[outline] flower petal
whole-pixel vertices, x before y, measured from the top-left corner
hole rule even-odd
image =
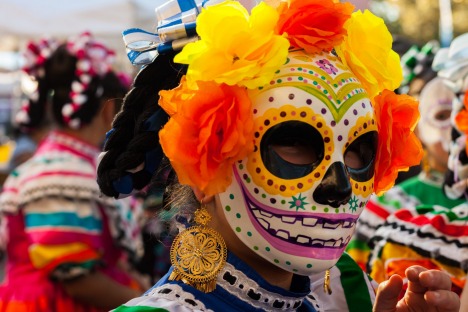
[[[375,169],[375,182],[374,191],[378,196],[393,186],[399,171],[406,170],[411,166],[419,164],[423,155],[422,145],[413,131],[419,119],[418,102],[408,95],[398,95],[389,90],[385,90],[374,99],[374,105],[379,135]]]
[[[335,49],[342,62],[349,67],[358,78],[367,92],[370,98],[374,98],[378,94],[385,89],[392,90],[398,88],[403,78],[402,70],[398,54],[392,50],[392,37],[382,19],[374,15],[366,9],[363,14],[361,11],[354,12],[351,17],[344,25],[347,33],[342,43],[338,46]]]
[[[175,58],[175,62],[189,65],[187,73],[188,84],[192,87],[196,81],[213,81],[222,84],[245,86],[252,89],[267,84],[272,78],[276,70],[286,61],[289,45],[286,38],[275,34],[274,29],[278,16],[276,10],[262,2],[252,9],[251,17],[241,4],[235,1],[227,1],[204,9],[197,18],[197,32],[202,40],[186,45],[183,49]]]

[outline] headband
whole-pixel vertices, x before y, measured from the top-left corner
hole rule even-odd
[[[55,39],[51,38],[42,38],[36,42],[32,41],[28,42],[23,53],[24,63],[22,71],[29,75],[35,82],[44,77],[45,73],[44,65],[47,60],[59,45]],[[27,94],[27,98],[23,101],[20,109],[15,116],[15,120],[17,124],[24,125],[30,122],[29,114],[31,102],[37,102],[39,98],[37,83],[35,89],[31,92]]]
[[[144,40],[129,40],[128,32],[123,33],[131,62],[135,61],[134,53],[145,53],[156,50],[152,58],[142,57],[149,62],[154,61],[159,53],[164,53],[162,46],[179,47],[178,42],[185,38],[194,41],[184,45],[181,52],[175,56],[174,62],[188,65],[187,73],[176,89],[160,91],[159,105],[168,113],[170,119],[159,133],[161,146],[176,172],[181,183],[197,187],[207,195],[223,192],[231,183],[232,165],[245,157],[253,151],[253,113],[247,90],[261,89],[269,84],[276,71],[285,63],[290,49],[303,49],[310,53],[335,52],[341,60],[359,79],[373,104],[378,125],[379,136],[375,170],[375,192],[379,194],[393,186],[398,172],[418,163],[422,156],[422,148],[413,131],[419,116],[416,101],[405,95],[398,95],[393,92],[403,79],[398,55],[391,49],[392,38],[382,20],[366,10],[352,13],[354,7],[348,3],[336,3],[332,0],[293,0],[289,1],[262,1],[249,12],[237,1],[219,1],[211,6],[208,0],[201,9],[197,6],[190,8],[196,15],[196,37],[188,33],[186,37],[154,35],[154,40],[147,36],[146,47],[142,48]],[[174,8],[175,14],[172,19],[164,16],[165,20],[177,20],[177,29],[186,28],[178,8]],[[128,194],[129,188],[116,187],[115,191],[121,195]],[[164,22],[159,21],[157,31],[163,29]],[[181,1],[169,1],[173,5]],[[135,50],[134,42],[140,42]]]

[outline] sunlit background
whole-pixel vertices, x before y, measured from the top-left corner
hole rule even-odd
[[[386,21],[388,26],[392,33],[402,35],[412,40],[417,43],[422,44],[432,39],[438,39],[444,46],[449,44],[452,38],[463,33],[468,32],[468,0],[373,0],[369,2],[369,9],[375,14],[382,17]]]

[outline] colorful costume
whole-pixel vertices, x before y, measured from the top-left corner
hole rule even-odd
[[[96,160],[99,151],[94,147],[62,133],[54,131],[44,140],[31,160],[13,171],[5,184],[0,200],[0,208],[7,225],[7,252],[8,256],[5,281],[0,287],[0,311],[5,312],[32,311],[80,311],[87,312],[99,310],[77,302],[65,293],[60,282],[81,276],[92,270],[100,271],[122,284],[137,286],[126,274],[120,271],[116,264],[123,258],[123,247],[130,251],[135,247],[132,242],[134,238],[127,237],[122,225],[128,223],[127,217],[122,217],[114,201],[101,197],[96,182]]]
[[[427,83],[420,93],[419,109],[421,114],[421,118],[417,125],[419,137],[426,148],[426,157],[423,161],[423,172],[416,176],[402,182],[381,196],[375,196],[371,197],[359,219],[355,236],[346,249],[364,270],[366,267],[370,251],[368,243],[373,238],[378,227],[384,224],[387,218],[400,209],[413,209],[420,205],[429,206],[437,205],[442,207],[451,208],[463,203],[464,199],[452,199],[447,197],[443,189],[444,176],[447,166],[451,129],[450,116],[452,109],[452,102],[455,96],[454,92],[447,87],[442,78],[435,78]]]
[[[143,296],[132,300],[113,311],[118,312],[144,311],[158,308],[158,311],[224,311],[228,312],[247,311],[342,311],[371,311],[375,296],[374,285],[348,255],[344,254],[335,267],[331,268],[331,286],[334,292],[333,296],[326,294],[323,290],[323,274],[312,276],[313,283],[311,285],[308,277],[295,275],[289,292],[271,285],[267,282],[246,264],[229,252],[227,264],[218,276],[216,289],[208,294],[202,292],[179,281],[169,281],[168,278],[173,268],[151,289]]]
[[[417,264],[432,269],[446,271],[452,279],[452,290],[460,295],[466,282],[468,254],[467,224],[466,183],[467,179],[466,154],[467,105],[465,93],[467,77],[466,73],[467,65],[466,55],[461,51],[466,51],[468,36],[464,35],[455,39],[450,48],[441,49],[434,59],[434,67],[439,70],[439,77],[444,77],[444,84],[449,86],[454,101],[450,101],[452,118],[441,123],[447,125],[451,120],[453,129],[445,127],[445,133],[451,133],[453,140],[448,140],[446,135],[439,135],[439,140],[443,140],[443,145],[450,147],[447,173],[440,188],[448,198],[444,199],[440,198],[440,190],[431,189],[428,184],[420,191],[415,190],[411,181],[403,185],[404,190],[413,191],[415,196],[397,196],[400,210],[389,214],[387,207],[392,207],[392,197],[386,197],[385,201],[370,202],[368,212],[362,216],[368,225],[358,229],[361,233],[370,229],[366,234],[371,239],[370,244],[372,250],[369,261],[370,275],[379,282],[385,280],[394,274],[402,274],[407,267]],[[422,131],[421,141],[437,140],[437,136],[426,121]],[[440,89],[432,91],[431,99],[435,101],[440,95]],[[433,115],[442,105],[436,105],[432,110]],[[433,117],[426,113],[426,119]],[[438,120],[432,118],[433,124]],[[398,187],[394,193],[398,192]]]

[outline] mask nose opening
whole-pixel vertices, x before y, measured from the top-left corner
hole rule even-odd
[[[345,167],[344,163],[340,162],[335,162],[329,167],[324,176],[321,182],[314,192],[313,197],[314,201],[323,205],[328,205],[332,207],[337,208],[349,202],[352,194],[352,188],[350,183],[348,174]]]

